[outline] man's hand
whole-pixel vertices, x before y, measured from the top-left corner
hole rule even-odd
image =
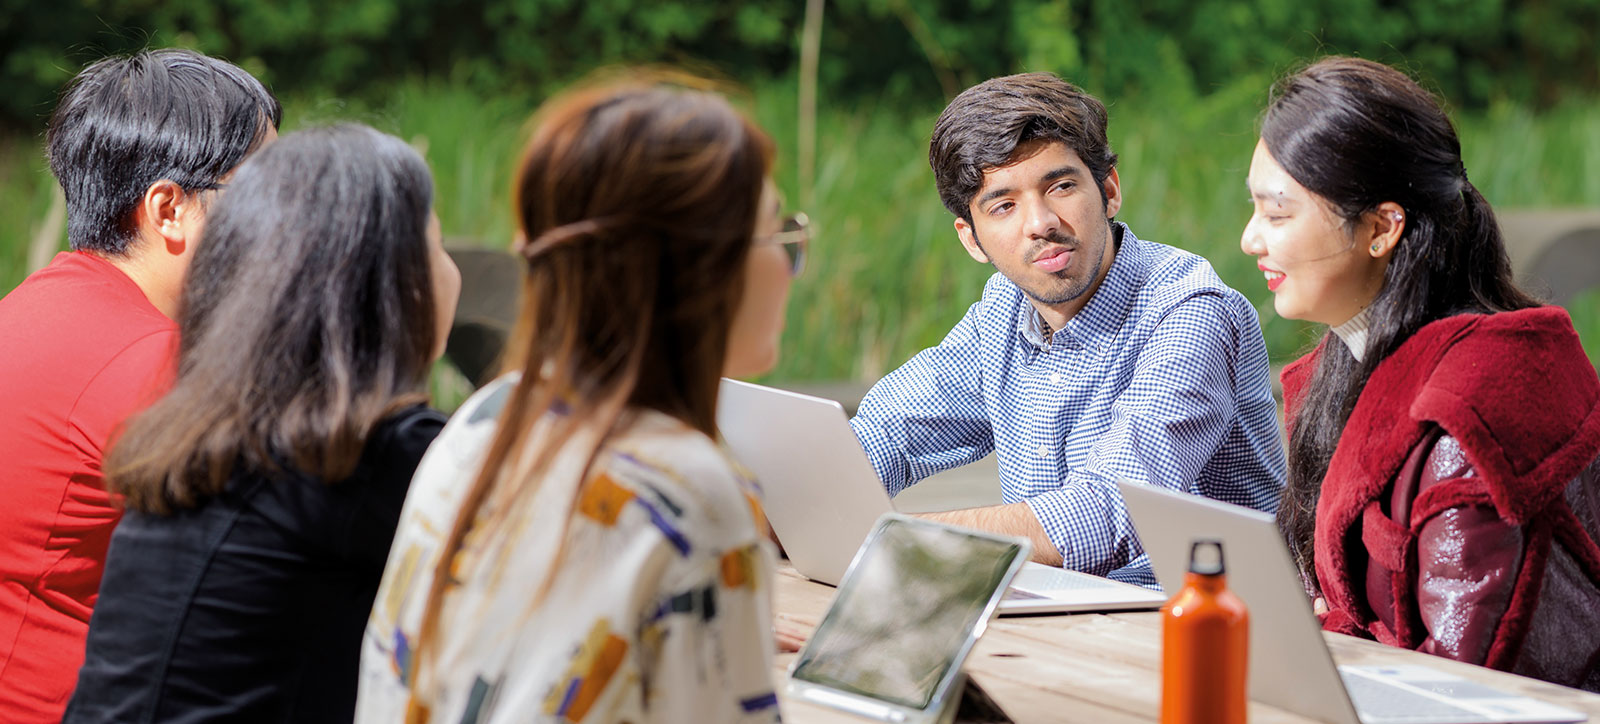
[[[917,517],[952,525],[1001,534],[1028,538],[1032,544],[1031,560],[1042,564],[1059,567],[1063,562],[1062,555],[1049,538],[1029,506],[1025,503],[1009,504],[940,512],[918,514]]]

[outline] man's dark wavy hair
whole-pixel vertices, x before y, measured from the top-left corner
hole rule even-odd
[[[936,121],[928,155],[942,202],[951,213],[971,223],[970,202],[982,186],[983,171],[1011,164],[1017,147],[1028,141],[1043,139],[1061,142],[1076,152],[1089,170],[1104,199],[1104,181],[1118,161],[1107,140],[1107,110],[1099,100],[1053,74],[1038,72],[993,78],[964,91],[949,103]]]

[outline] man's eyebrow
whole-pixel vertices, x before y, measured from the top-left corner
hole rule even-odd
[[[1013,193],[1015,189],[1009,188],[998,188],[985,193],[974,202],[975,206],[981,207],[993,200]]]
[[[1041,183],[1046,183],[1069,177],[1083,176],[1083,172],[1081,168],[1074,166],[1065,166],[1053,170],[1045,174],[1041,178]]]

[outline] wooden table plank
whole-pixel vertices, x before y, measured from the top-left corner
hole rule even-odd
[[[1142,724],[1157,721],[1159,705],[1160,619],[1156,612],[996,618],[965,665],[968,673],[1019,724],[1034,722],[1082,722],[1086,724]],[[1419,664],[1586,713],[1600,723],[1600,696],[1543,682],[1336,634],[1325,634],[1335,659],[1342,664]],[[805,579],[785,564],[777,575],[776,606],[779,618],[806,631],[813,629],[831,602],[835,589]],[[859,717],[785,698],[781,705],[785,721],[822,724],[865,721]],[[1261,724],[1303,724],[1312,720],[1256,702],[1250,703],[1249,721]],[[780,695],[793,654],[777,660],[774,672]]]

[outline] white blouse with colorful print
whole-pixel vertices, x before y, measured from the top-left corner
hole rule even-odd
[[[441,547],[495,430],[497,416],[518,380],[510,375],[491,383],[463,405],[425,455],[413,481],[363,640],[357,723],[421,721],[476,724],[491,722],[775,722],[779,716],[772,678],[774,643],[771,626],[772,560],[754,484],[712,439],[665,415],[646,412],[605,446],[579,491],[574,491],[585,445],[569,443],[529,495],[499,490],[487,500],[453,565],[456,579],[446,591],[434,651],[413,684],[414,644]]]

